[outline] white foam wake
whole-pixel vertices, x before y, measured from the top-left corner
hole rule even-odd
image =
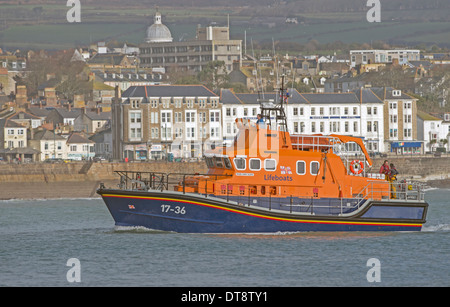
[[[450,231],[450,224],[439,224],[437,225],[427,225],[422,227],[422,232],[441,232]]]

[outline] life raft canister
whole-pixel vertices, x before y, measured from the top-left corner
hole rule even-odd
[[[361,174],[363,172],[364,166],[363,162],[362,162],[358,160],[353,160],[350,164],[350,171],[354,174]]]

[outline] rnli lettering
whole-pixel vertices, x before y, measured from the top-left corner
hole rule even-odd
[[[264,180],[269,181],[293,181],[293,178],[290,176],[280,176],[274,175],[268,174],[270,175],[264,175]]]

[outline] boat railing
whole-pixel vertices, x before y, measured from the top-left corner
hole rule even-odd
[[[120,177],[118,188],[122,190],[139,190],[143,191],[150,190],[158,190],[163,191],[171,189],[175,186],[182,186],[184,193],[187,185],[186,177],[187,178],[194,176],[207,176],[213,180],[217,180],[221,178],[225,178],[232,175],[222,175],[191,173],[174,173],[152,172],[130,171],[115,171]]]
[[[398,182],[380,181],[369,181],[367,185],[354,197],[360,199],[385,200],[392,200],[415,201],[424,201],[425,193],[425,184],[417,182],[403,180]]]
[[[291,145],[293,149],[300,150],[309,150],[318,151],[327,150],[336,144],[340,142],[340,140],[334,137],[329,136],[315,135],[291,135]]]
[[[191,174],[129,171],[114,171],[120,176],[119,189],[139,191],[157,190],[162,192],[168,190],[181,192],[184,194],[192,192],[194,186],[195,192],[206,198],[214,197],[222,199],[230,203],[243,206],[263,208],[270,210],[280,210],[286,213],[291,213],[331,215],[342,215],[357,210],[368,200],[399,201],[424,201],[424,184],[403,181],[391,183],[378,180],[369,181],[367,185],[360,190],[355,192],[351,198],[322,199],[313,195],[289,195],[281,194],[277,188],[253,183],[236,185],[218,181],[227,178],[227,175],[202,174],[198,173]]]

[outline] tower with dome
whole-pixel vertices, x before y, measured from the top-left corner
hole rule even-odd
[[[158,10],[155,14],[154,19],[154,23],[150,26],[147,28],[145,42],[148,43],[172,42],[173,40],[171,33],[171,32],[168,27],[163,24],[162,23],[161,18],[161,14]]]
[[[176,71],[191,74],[195,74],[204,69],[209,62],[214,61],[223,61],[225,64],[227,74],[233,70],[233,65],[237,64],[241,67],[242,49],[242,40],[230,40],[229,29],[229,25],[220,27],[216,26],[198,27],[196,33],[196,38],[191,40],[174,40],[170,28],[163,24],[161,12],[157,9],[154,16],[154,23],[147,28],[146,35],[139,47],[139,58],[140,66],[144,68],[156,68],[163,69],[167,72],[172,72]]]

